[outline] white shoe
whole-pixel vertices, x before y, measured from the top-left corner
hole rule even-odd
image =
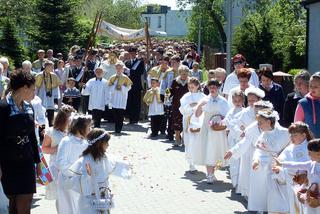
[[[217,177],[216,179],[215,175],[208,175],[207,178],[207,183],[209,184],[213,184],[216,180],[217,182]]]
[[[197,171],[197,170],[193,164],[190,164],[189,166],[189,170],[190,172],[194,172]]]

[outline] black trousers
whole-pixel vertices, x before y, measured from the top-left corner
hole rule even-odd
[[[52,127],[53,126],[54,114],[54,109],[47,109],[46,111],[46,115],[48,120],[49,126]]]
[[[97,109],[93,109],[91,112],[93,121],[94,123],[94,127],[96,128],[100,128],[101,124],[101,120],[103,116],[103,113],[105,113],[101,110]]]
[[[131,89],[128,93],[127,108],[126,108],[130,123],[134,123],[138,122],[140,118],[141,104],[141,91],[136,89]]]
[[[116,133],[120,133],[122,131],[124,116],[124,111],[126,110],[122,109],[113,108],[112,111],[115,124],[115,131]]]
[[[164,115],[153,115],[155,116],[150,116],[151,120],[151,128],[152,134],[158,134],[160,130],[163,134],[163,130],[160,129],[163,127],[164,119],[165,121]]]
[[[111,108],[110,110],[108,106],[105,106],[104,117],[103,115],[104,120],[108,122],[108,123],[112,123],[114,122],[112,110]]]
[[[164,121],[165,127],[167,124],[167,134],[169,138],[173,138],[174,132],[173,123],[172,106],[166,106],[164,107],[165,111],[165,123]]]
[[[80,109],[79,109],[81,113],[86,114],[88,111],[89,99],[89,95],[83,95],[81,96],[80,105]]]

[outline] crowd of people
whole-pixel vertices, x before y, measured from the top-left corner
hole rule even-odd
[[[60,52],[54,57],[53,50],[39,50],[37,54],[38,59],[34,62],[24,61],[21,68],[10,72],[8,59],[3,56],[0,60],[1,95],[0,112],[0,164],[2,173],[1,180],[3,191],[9,200],[10,213],[30,213],[32,198],[36,188],[36,174],[41,177],[41,158],[39,151],[50,155],[49,169],[53,180],[46,186],[46,199],[56,200],[57,213],[94,213],[112,208],[113,200],[110,192],[108,178],[111,173],[125,178],[130,177],[130,166],[126,161],[118,160],[106,152],[110,138],[109,130],[101,129],[101,121],[114,124],[114,135],[121,135],[125,117],[131,125],[141,121],[143,104],[147,106],[150,119],[151,140],[160,135],[172,141],[174,146],[184,146],[190,173],[196,173],[198,165],[205,166],[207,171],[207,183],[212,185],[216,181],[215,170],[228,165],[232,184],[236,192],[247,198],[249,211],[277,213],[320,213],[320,138],[320,72],[311,75],[307,70],[302,70],[294,76],[294,92],[285,95],[281,84],[276,83],[272,70],[268,67],[256,70],[249,67],[244,56],[239,53],[232,58],[233,71],[229,74],[222,67],[206,71],[200,71],[200,57],[196,52],[195,44],[186,42],[164,41],[152,41],[153,48],[149,55],[143,42],[112,45],[106,48],[90,49],[87,53],[78,46],[71,47],[66,62]]]

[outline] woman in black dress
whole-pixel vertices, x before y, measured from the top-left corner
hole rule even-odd
[[[10,214],[26,214],[30,213],[33,195],[36,191],[36,183],[35,166],[39,172],[39,164],[40,160],[35,132],[35,126],[33,109],[29,102],[34,98],[35,92],[35,79],[31,74],[22,71],[12,72],[10,79],[10,88],[11,92],[6,96],[6,98],[0,101],[0,164],[2,172],[1,182],[3,186],[4,192],[9,199],[9,206]]]
[[[178,72],[179,72],[179,76],[173,80],[172,85],[170,89],[170,91],[172,98],[172,113],[173,127],[175,134],[175,141],[174,146],[179,146],[182,144],[181,139],[181,132],[183,131],[182,122],[183,119],[179,109],[181,104],[180,105],[180,100],[189,90],[188,91],[189,70],[187,66],[183,65],[179,67]]]

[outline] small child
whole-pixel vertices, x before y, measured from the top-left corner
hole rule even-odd
[[[82,152],[82,156],[69,168],[69,172],[72,182],[72,189],[80,193],[80,197],[78,201],[78,213],[81,214],[109,213],[111,208],[113,207],[113,194],[111,194],[109,178],[110,174],[124,178],[130,178],[131,174],[131,170],[129,164],[125,161],[119,161],[114,157],[106,152],[109,145],[110,135],[105,130],[96,128],[91,130],[87,136],[88,142],[88,147]]]
[[[200,83],[203,81],[202,71],[200,70],[199,69],[199,63],[195,62],[194,62],[192,66],[192,70],[190,71],[191,75],[189,76],[194,77],[198,79]]]
[[[209,95],[209,90],[207,84],[211,79],[215,77],[215,70],[209,70],[207,74],[208,78],[207,77],[208,81],[207,82],[203,82],[201,85],[202,90],[205,95]]]
[[[116,74],[110,77],[108,85],[109,85],[109,96],[108,103],[109,109],[112,108],[113,118],[114,116],[115,128],[115,132],[116,134],[120,134],[122,130],[124,117],[124,113],[127,105],[128,93],[131,88],[132,82],[127,75],[123,74],[125,65],[122,61],[118,61],[115,65],[116,70]]]
[[[308,143],[312,138],[311,132],[306,124],[302,122],[298,122],[291,124],[288,130],[290,134],[291,142],[281,153],[278,158],[278,159],[282,161],[287,161],[304,162],[310,160],[307,147]],[[301,203],[299,203],[295,194],[296,189],[300,188],[300,184],[302,186],[306,178],[306,171],[291,170],[285,169],[279,166],[275,166],[271,169],[274,173],[274,178],[281,183],[286,183],[286,192],[284,193],[288,198],[289,208],[290,214],[294,214],[298,211],[302,212],[302,208]]]
[[[107,98],[108,100],[108,89],[107,82],[108,81],[103,78],[103,67],[99,67],[95,69],[95,73],[96,77],[95,78],[91,78],[86,84],[84,88],[84,95],[88,95],[89,97],[89,104],[88,108],[92,115],[92,118],[94,122],[94,127],[96,128],[100,128],[101,122],[105,108],[106,103],[108,103]]]
[[[237,126],[236,121],[236,114],[243,110],[244,98],[244,94],[240,89],[238,90],[234,90],[232,96],[232,102],[234,107],[227,113],[225,120],[227,127],[229,131],[228,138],[228,144],[229,148],[231,148],[238,143],[241,139],[240,133],[236,129]],[[239,159],[232,159],[229,161],[230,171],[230,175],[233,186],[236,187],[238,182],[239,169],[240,161]]]
[[[151,129],[152,133],[151,133],[150,137],[155,137],[158,135],[159,131],[163,131],[164,133],[164,130],[160,130],[164,121],[164,107],[162,102],[160,96],[159,79],[152,78],[151,81],[151,89],[148,90],[144,96],[143,101],[149,106],[149,110],[148,115],[151,119]]]
[[[308,188],[305,195],[303,193],[300,199],[304,200],[304,213],[308,214],[315,213],[320,213],[320,198],[319,194],[320,174],[320,138],[314,139],[309,142],[307,146],[308,152],[309,150],[309,155],[311,160],[304,162],[288,162],[284,161],[284,162],[275,159],[276,163],[274,167],[277,166],[281,166],[285,169],[292,170],[303,170],[307,171],[308,183]],[[313,189],[314,186],[317,189]]]
[[[317,72],[311,76],[309,86],[310,91],[304,98],[300,100],[296,110],[294,121],[300,121],[304,122],[309,125],[310,129],[312,132],[315,138],[320,138],[320,84],[320,72]]]
[[[63,96],[63,103],[71,106],[77,111],[79,110],[81,94],[79,90],[75,87],[76,83],[76,80],[72,77],[70,78],[68,78],[67,85],[67,89],[64,91]]]

